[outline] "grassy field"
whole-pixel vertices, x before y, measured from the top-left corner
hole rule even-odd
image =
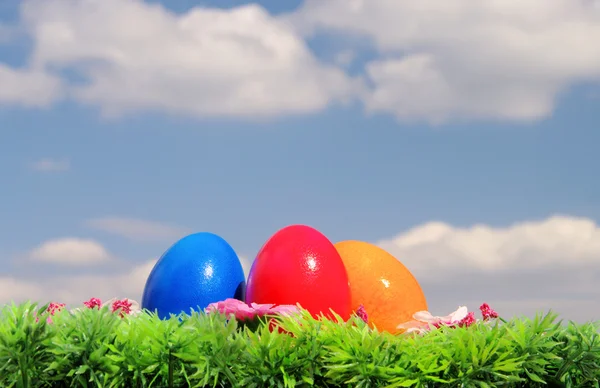
[[[540,314],[534,319],[515,319],[505,323],[495,320],[475,323],[467,327],[442,327],[420,335],[394,335],[373,330],[358,316],[345,321],[314,320],[306,311],[292,317],[265,317],[243,323],[219,314],[196,313],[164,320],[145,312],[135,315],[119,314],[106,307],[68,311],[64,309],[50,314],[46,306],[26,304],[4,306],[0,313],[0,387],[201,387],[205,386],[228,387],[285,387],[308,386],[331,387],[561,387],[597,387],[600,376],[600,346],[597,323],[563,325],[554,313]]]

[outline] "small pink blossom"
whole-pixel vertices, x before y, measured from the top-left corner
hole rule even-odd
[[[484,303],[480,306],[480,310],[483,317],[483,320],[486,321],[490,319],[494,319],[499,318],[499,314],[494,310],[486,303]]]
[[[44,312],[45,313],[49,313],[49,315],[46,319],[47,323],[51,324],[52,322],[51,315],[52,317],[55,313],[60,311],[64,309],[65,305],[66,304],[62,303],[50,302],[48,306]],[[36,316],[36,323],[39,322],[39,317]]]
[[[475,323],[476,321],[475,317],[473,312],[469,312],[458,324],[459,327],[468,327]]]
[[[126,315],[135,315],[140,314],[141,310],[138,302],[127,298],[120,300],[116,298],[113,298],[102,304],[102,307],[109,306],[110,310],[114,313],[118,312],[120,317],[122,318]]]
[[[360,305],[356,312],[356,315],[366,323],[368,323],[368,315],[363,305]]]
[[[53,315],[57,312],[63,310],[66,305],[63,303],[59,303],[51,302],[48,306],[47,311],[52,315]]]
[[[84,306],[89,309],[93,309],[95,308],[100,309],[106,306],[114,313],[118,312],[119,316],[123,317],[126,315],[135,315],[140,314],[141,310],[138,302],[130,299],[124,299],[120,300],[116,298],[113,298],[103,303],[102,303],[100,299],[95,297],[83,302]],[[74,309],[70,312],[76,312],[82,309],[79,308]]]
[[[124,300],[116,300],[112,303],[111,308],[112,313],[118,312],[120,317],[124,317],[126,315],[130,314],[132,310],[132,305],[133,303],[127,299],[122,299]]]
[[[96,308],[100,309],[102,305],[102,303],[100,299],[98,298],[94,298],[94,297],[83,303],[85,306],[91,309]]]
[[[252,303],[248,304],[239,300],[231,298],[226,299],[226,300],[210,304],[206,309],[207,314],[217,312],[227,315],[229,317],[233,316],[239,321],[244,321],[251,320],[257,317],[261,317],[267,315],[274,315],[289,316],[300,312],[299,307],[292,305],[280,305],[276,306],[273,304],[260,304]]]

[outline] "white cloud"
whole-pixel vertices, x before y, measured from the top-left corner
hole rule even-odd
[[[482,0],[475,6],[467,0],[449,0],[441,4],[434,0],[391,1],[387,0],[307,0],[299,10],[289,15],[273,16],[256,4],[227,9],[196,7],[185,13],[177,14],[139,0],[28,0],[23,3],[20,30],[29,33],[35,44],[26,69],[14,69],[0,63],[0,84],[9,86],[0,89],[0,103],[12,103],[30,106],[46,106],[65,95],[83,103],[98,106],[105,115],[114,116],[140,111],[161,111],[173,114],[196,116],[230,116],[262,118],[319,111],[331,104],[361,98],[368,113],[391,113],[401,120],[422,120],[438,123],[454,120],[495,119],[528,121],[548,117],[553,111],[559,95],[574,85],[600,81],[600,46],[594,43],[600,39],[600,8],[590,0]],[[319,62],[308,47],[305,37],[320,32],[331,33],[343,41],[344,49],[332,58],[339,67],[347,67],[365,48],[365,40],[371,43],[377,54],[364,65],[364,78],[351,78],[342,69]],[[62,80],[52,74],[77,74]]]
[[[345,99],[357,87],[341,70],[320,64],[313,56],[303,39],[295,35],[288,24],[274,17],[259,5],[248,5],[226,10],[197,7],[183,14],[175,14],[161,7],[137,0],[27,0],[22,7],[23,23],[35,41],[30,63],[38,70],[66,69],[82,75],[88,82],[70,85],[71,96],[86,103],[98,105],[106,115],[117,115],[138,110],[161,110],[172,113],[200,116],[219,116],[223,115],[262,117],[319,111],[332,102]]]
[[[31,164],[31,168],[36,171],[43,172],[62,172],[70,170],[71,166],[69,161],[65,159],[61,159],[43,158]]]
[[[356,58],[356,52],[352,50],[346,49],[348,50],[343,50],[337,53],[334,57],[334,62],[338,65],[342,67],[346,67],[352,64],[352,63]]]
[[[89,227],[106,232],[114,234],[136,241],[172,241],[173,243],[191,232],[188,228],[178,226],[159,222],[123,217],[110,216],[88,220],[85,224]]]
[[[29,259],[36,261],[49,263],[73,265],[79,266],[82,265],[89,265],[102,263],[110,261],[112,257],[103,245],[91,239],[73,238],[61,238],[47,241],[35,248],[27,255]]]
[[[92,297],[97,297],[103,300],[107,300],[114,297],[121,298],[127,298],[135,300],[141,303],[141,300],[146,281],[157,260],[153,259],[137,265],[131,266],[121,265],[118,271],[111,275],[90,275],[65,277],[61,279],[55,279],[52,284],[54,284],[57,290],[55,298],[71,305],[77,305]]]
[[[61,275],[45,278],[39,281],[28,279],[0,278],[0,302],[5,303],[13,301],[19,303],[29,300],[43,304],[51,301],[65,303],[71,307],[80,307],[82,302],[94,297],[106,300],[116,297],[133,299],[141,303],[141,298],[146,281],[157,260],[153,259],[138,265],[128,266],[124,263],[115,263],[116,268],[113,274],[91,275],[71,275],[67,276]]]
[[[554,266],[583,266],[593,264],[600,265],[600,229],[593,220],[563,216],[556,216],[543,220],[518,223],[508,227],[496,228],[485,225],[477,225],[467,228],[457,228],[441,222],[431,222],[412,229],[389,240],[380,241],[378,244],[418,271],[422,272],[422,276],[442,276],[453,269],[472,269],[490,272],[511,269],[527,269]],[[429,271],[433,266],[440,271]]]
[[[43,297],[44,293],[44,287],[37,282],[26,281],[9,277],[0,277],[0,303],[4,304],[12,302],[19,303],[36,298]]]
[[[46,107],[61,96],[61,83],[60,79],[36,69],[14,69],[0,63],[0,96],[0,104],[4,103],[9,104],[21,105],[29,107]]]
[[[600,40],[600,8],[593,2],[585,0],[482,0],[475,4],[467,0],[414,0],[400,1],[378,0],[307,0],[299,11],[289,18],[306,35],[322,32],[337,34],[347,40],[348,34],[370,38],[380,55],[366,65],[366,74],[373,87],[364,99],[369,112],[389,112],[404,120],[424,120],[439,122],[451,119],[493,118],[519,120],[536,119],[550,115],[560,92],[577,83],[600,81],[600,45],[594,43]]]
[[[531,316],[537,312],[552,308],[570,319],[583,320],[599,319],[600,291],[596,285],[600,274],[600,227],[591,219],[562,216],[555,216],[542,220],[517,223],[507,227],[493,227],[486,225],[477,225],[466,228],[455,227],[441,222],[431,222],[414,228],[389,239],[376,243],[391,253],[410,269],[423,287],[432,310],[439,314],[448,312],[458,304],[466,304],[474,310],[483,302],[495,303],[509,315],[520,314]]]

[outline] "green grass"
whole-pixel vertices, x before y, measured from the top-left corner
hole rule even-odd
[[[0,387],[269,387],[289,387],[304,386],[335,387],[597,387],[600,376],[600,348],[598,323],[561,325],[554,313],[539,315],[534,319],[514,319],[505,324],[480,322],[468,327],[439,329],[421,336],[392,335],[371,330],[358,317],[345,322],[312,319],[308,313],[296,318],[278,318],[279,325],[289,333],[270,332],[268,324],[241,325],[220,315],[202,313],[162,320],[149,313],[122,318],[106,309],[85,309],[75,313],[64,311],[56,313],[49,324],[42,315],[37,323],[38,310],[35,304],[5,305],[0,311]]]

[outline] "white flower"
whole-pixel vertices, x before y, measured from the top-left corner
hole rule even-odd
[[[437,328],[441,326],[451,326],[457,324],[468,315],[468,310],[466,306],[460,306],[457,310],[446,316],[433,316],[429,311],[419,311],[412,315],[415,320],[403,323],[397,326],[398,329],[405,329],[407,333],[415,333],[419,334],[428,331],[433,327]]]

